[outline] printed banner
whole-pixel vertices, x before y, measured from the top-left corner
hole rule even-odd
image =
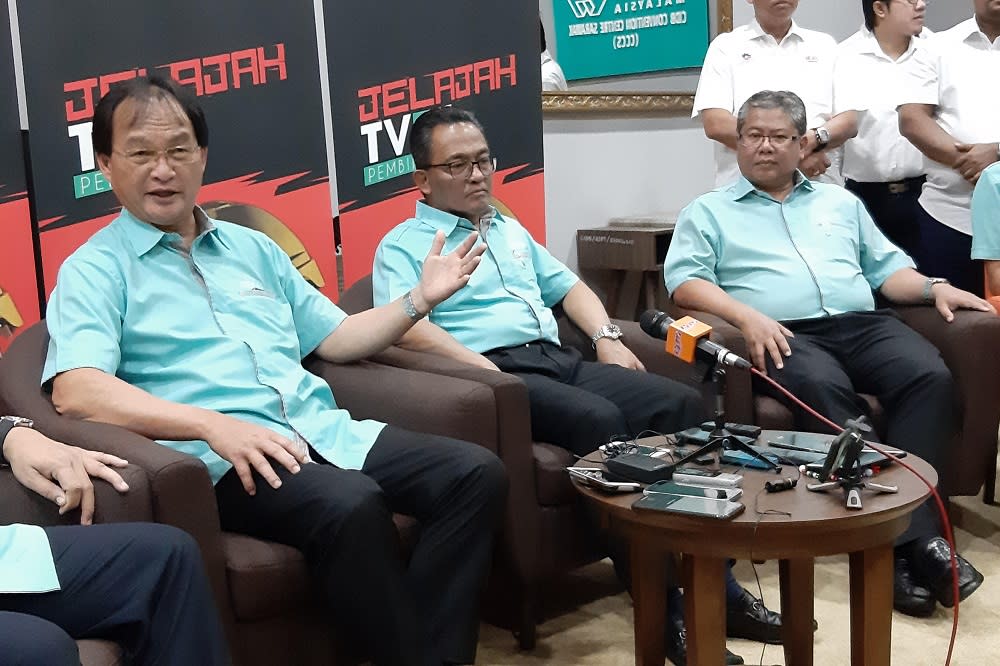
[[[540,59],[537,7],[527,0],[488,5],[458,0],[438,0],[430,11],[427,4],[393,0],[376,4],[323,0],[330,81],[344,281],[346,287],[371,272],[375,248],[385,233],[412,214],[419,194],[411,182],[414,165],[409,148],[409,130],[418,114],[438,105],[453,105],[473,111],[485,128],[492,152],[498,161],[493,192],[497,208],[517,218],[540,242],[544,242],[544,204],[540,94]]]
[[[0,98],[0,356],[6,351],[13,336],[39,319],[39,304],[32,228],[30,219],[15,84],[13,52],[7,0],[0,0],[0,8],[3,18],[0,22],[0,88],[4,93]]]
[[[574,80],[696,67],[701,67],[709,44],[709,13],[708,0],[552,0],[556,36],[557,58],[568,80]]]
[[[209,158],[199,202],[210,215],[261,230],[282,246],[305,277],[330,297],[337,296],[337,278],[313,0],[175,0],[166,4],[108,0],[96,11],[94,3],[69,3],[58,0],[18,0],[29,122],[29,143],[46,293],[52,290],[61,261],[118,214],[118,203],[94,161],[91,138],[93,109],[101,96],[117,83],[153,73],[171,77],[191,90],[205,110],[209,129]]]

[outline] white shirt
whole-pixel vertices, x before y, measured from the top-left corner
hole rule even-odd
[[[925,29],[918,38],[911,39],[908,49],[896,61],[884,53],[873,32],[863,28],[840,44],[835,74],[835,97],[858,110],[858,135],[845,143],[843,173],[846,178],[865,183],[881,183],[894,182],[924,174],[924,155],[899,132],[897,108],[906,96],[905,85],[909,70],[914,68],[916,50],[926,47],[926,36],[931,32]]]
[[[547,49],[541,52],[541,64],[542,86],[542,91],[565,91],[569,88],[561,67],[551,56]]]
[[[786,90],[796,93],[805,104],[809,129],[819,127],[842,109],[835,107],[833,79],[837,45],[833,37],[825,33],[801,28],[793,21],[790,30],[780,42],[761,28],[755,20],[728,33],[719,34],[710,45],[704,61],[694,102],[693,118],[708,108],[720,108],[735,115],[749,97],[763,90]],[[718,143],[715,147],[717,187],[733,182],[740,176],[735,152]],[[821,179],[841,185],[838,150],[827,154],[833,163]]]
[[[904,103],[935,104],[937,123],[959,143],[997,143],[1000,139],[1000,37],[992,44],[972,18],[932,37],[929,44],[934,48],[918,50]],[[967,234],[971,234],[971,198],[973,187],[958,172],[947,166],[925,158],[927,178],[920,197],[921,206],[939,222]]]

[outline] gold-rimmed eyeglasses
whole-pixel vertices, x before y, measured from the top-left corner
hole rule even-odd
[[[146,166],[157,162],[162,155],[171,166],[179,166],[194,163],[199,159],[201,152],[197,145],[183,145],[159,150],[147,148],[140,148],[124,151],[113,151],[137,166]]]
[[[786,135],[782,134],[770,135],[766,135],[754,132],[746,134],[741,134],[738,139],[739,143],[745,147],[750,148],[757,148],[761,146],[765,140],[768,140],[771,146],[776,149],[786,148],[790,143],[799,139],[798,135]]]

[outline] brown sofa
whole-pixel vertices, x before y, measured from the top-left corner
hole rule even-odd
[[[95,481],[95,523],[153,521],[152,494],[144,471],[134,464],[118,471],[129,486],[129,492],[120,494],[104,481]],[[9,468],[2,468],[0,472],[0,525],[19,523],[47,526],[79,524],[79,510],[60,516],[54,504],[18,483]],[[78,640],[82,666],[117,666],[124,663],[122,653],[118,645],[110,641],[98,640]],[[0,400],[0,415],[16,413]],[[67,443],[76,444],[72,439]]]
[[[992,314],[970,311],[958,311],[952,324],[946,323],[934,307],[926,306],[895,306],[895,310],[905,322],[930,341],[939,351],[953,375],[958,389],[956,397],[960,422],[949,447],[950,466],[942,473],[941,486],[947,495],[975,495],[984,487],[984,503],[995,504],[998,421],[1000,417],[1000,317]],[[728,375],[726,401],[728,420],[756,424],[768,429],[793,429],[793,413],[775,398],[754,394],[750,374],[731,371]],[[712,340],[749,359],[745,341],[737,328],[711,314],[672,307],[672,314],[678,317],[688,314],[713,326]],[[875,423],[878,428],[882,409],[875,396],[863,395],[871,406]]]
[[[43,321],[20,335],[0,363],[0,398],[15,412],[35,419],[39,429],[53,437],[122,456],[146,473],[150,497],[150,512],[146,519],[178,526],[194,536],[201,549],[237,664],[337,664],[357,662],[359,655],[352,654],[349,638],[341,636],[315,597],[301,552],[284,545],[221,531],[210,477],[201,462],[118,427],[64,418],[56,413],[47,394],[38,388],[48,337]],[[339,403],[357,418],[374,418],[416,431],[438,433],[476,441],[513,460],[515,453],[497,449],[508,444],[488,435],[497,432],[497,395],[482,383],[366,362],[340,366],[312,360],[306,364],[330,382]],[[410,518],[396,517],[404,545],[412,540],[416,525]],[[516,566],[522,566],[517,554],[510,555]],[[519,534],[519,524],[511,526]]]
[[[564,449],[544,442],[532,442],[526,388],[521,380],[511,375],[478,368],[440,356],[393,347],[371,359],[387,365],[457,378],[489,387],[496,399],[496,412],[490,415],[491,423],[471,436],[472,441],[483,443],[479,438],[495,439],[498,453],[508,469],[510,488],[504,538],[506,553],[509,557],[522,557],[514,562],[499,561],[491,585],[492,599],[500,610],[490,618],[513,629],[523,650],[534,647],[539,611],[537,598],[545,581],[606,555],[591,517],[570,483],[564,468],[574,464],[574,457]],[[692,368],[664,352],[663,343],[643,334],[636,322],[614,320],[622,329],[627,342],[649,371],[682,380],[694,379]],[[371,277],[367,276],[352,286],[342,296],[338,305],[349,313],[356,313],[372,307]],[[594,351],[588,338],[557,311],[562,343],[576,347],[589,359],[594,359]]]

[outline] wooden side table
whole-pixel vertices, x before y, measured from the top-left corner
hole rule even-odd
[[[657,307],[657,294],[664,291],[662,267],[675,223],[669,216],[655,216],[646,218],[615,218],[608,227],[577,230],[578,265],[581,270],[610,272],[610,278],[607,283],[607,309],[611,317],[628,320],[636,320],[642,311]]]
[[[791,491],[759,494],[758,509],[784,511],[791,516],[755,515],[753,504],[765,481],[775,479],[775,474],[743,469],[745,512],[730,521],[630,509],[638,494],[609,495],[578,484],[577,489],[607,518],[611,528],[629,537],[632,556],[636,665],[661,666],[665,661],[664,624],[666,613],[666,554],[681,553],[689,666],[717,666],[725,661],[725,568],[728,559],[778,559],[785,659],[788,666],[813,665],[813,636],[814,558],[849,552],[851,663],[855,666],[889,666],[890,660],[895,539],[908,527],[911,513],[930,493],[920,480],[898,465],[884,470],[878,481],[899,486],[898,494],[864,494],[864,509],[847,511],[840,490],[821,493],[808,492],[806,476]],[[938,476],[928,464],[911,453],[905,461],[935,484]]]

